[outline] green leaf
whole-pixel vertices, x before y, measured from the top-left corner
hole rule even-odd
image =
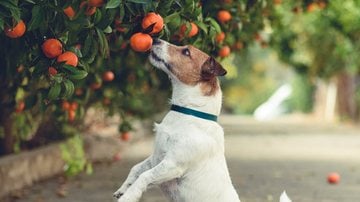
[[[103,31],[103,32],[109,34],[107,33],[112,33],[112,29],[111,26],[107,26]]]
[[[205,33],[206,35],[208,32],[207,26],[202,22],[198,21],[196,22],[195,22],[201,30],[203,30]]]
[[[127,2],[129,2],[141,4],[146,4],[151,3],[151,1],[145,0],[127,0]]]
[[[0,31],[3,31],[4,29],[4,21],[1,17],[0,19]]]
[[[74,92],[75,88],[73,82],[69,80],[65,80],[63,84],[64,84],[65,89],[63,97],[64,96],[65,98],[69,98]]]
[[[105,8],[108,9],[115,8],[119,7],[119,6],[121,2],[121,0],[109,0],[107,3]]]
[[[57,98],[58,98],[59,95],[61,91],[61,87],[60,83],[55,83],[50,89],[48,94],[48,98],[51,100],[53,100]]]
[[[0,3],[0,5],[4,6],[5,8],[12,9],[18,9],[17,4],[16,3],[11,1],[1,0]]]
[[[210,18],[206,18],[206,20],[208,20],[210,22],[211,26],[215,28],[216,32],[219,33],[221,32],[221,28],[219,24],[218,25],[217,21],[212,18],[208,17]]]
[[[77,80],[84,79],[88,74],[89,73],[83,70],[80,70],[72,66],[67,65],[63,65],[63,67],[68,73],[68,78],[72,79],[73,80]]]
[[[35,5],[32,10],[32,17],[29,23],[28,30],[30,31],[38,28],[43,25],[44,17],[44,13],[39,5]]]
[[[98,35],[99,41],[99,48],[101,55],[106,57],[108,55],[109,51],[109,47],[108,42],[105,35],[100,29],[96,28],[96,31]]]

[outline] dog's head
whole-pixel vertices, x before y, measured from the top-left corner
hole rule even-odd
[[[190,45],[184,46],[176,46],[168,43],[162,40],[155,39],[151,50],[150,57],[150,62],[156,67],[162,70],[168,74],[170,78],[175,79],[186,85],[195,86],[201,83],[206,92],[203,94],[211,94],[210,89],[215,90],[212,87],[217,84],[217,76],[222,76],[226,74],[226,70],[212,57],[203,52],[196,48]],[[207,84],[211,86],[207,86]]]

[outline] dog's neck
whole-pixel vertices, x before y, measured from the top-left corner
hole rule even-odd
[[[222,102],[222,93],[217,80],[216,83],[216,88],[212,95],[208,95],[202,91],[203,89],[200,84],[193,86],[186,85],[177,80],[172,80],[172,85],[173,89],[172,93],[171,104],[180,105],[178,106],[186,107],[218,116],[220,114]]]

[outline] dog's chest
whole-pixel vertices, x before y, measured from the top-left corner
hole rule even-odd
[[[182,153],[185,157],[186,155],[193,156],[195,154],[199,155],[199,158],[205,158],[216,153],[224,154],[224,143],[223,130],[217,123],[200,119],[170,111],[161,123],[155,125],[156,136],[155,141],[154,156],[158,161],[162,160],[165,155],[170,152],[177,153]]]

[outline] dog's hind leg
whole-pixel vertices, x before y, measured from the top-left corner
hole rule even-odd
[[[136,202],[140,199],[142,194],[147,188],[150,184],[160,184],[162,183],[179,177],[184,173],[185,169],[184,170],[182,166],[177,165],[173,160],[169,159],[164,159],[164,160],[154,167],[146,171],[139,176],[136,180],[127,190],[124,194],[118,201],[119,202]]]
[[[125,192],[135,181],[142,173],[150,169],[151,167],[151,161],[150,163],[151,156],[149,157],[143,161],[137,164],[131,169],[129,174],[127,178],[120,188],[112,195],[116,198],[120,198]]]

